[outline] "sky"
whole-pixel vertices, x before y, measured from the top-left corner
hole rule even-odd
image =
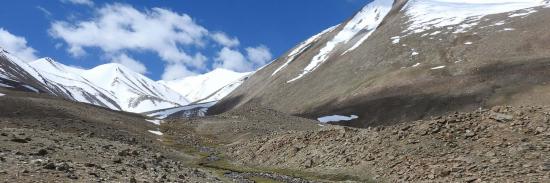
[[[369,0],[208,0],[123,0],[119,1],[87,0],[21,0],[5,2],[0,7],[0,46],[28,62],[44,57],[49,57],[66,65],[88,69],[98,65],[112,62],[124,65],[155,80],[172,80],[208,72],[219,67],[239,72],[252,71],[270,62],[302,41],[329,27],[343,22],[367,4]]]

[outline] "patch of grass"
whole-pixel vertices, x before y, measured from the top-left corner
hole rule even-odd
[[[348,181],[365,182],[370,183],[375,181],[371,179],[367,179],[355,176],[344,174],[322,174],[298,170],[288,169],[282,169],[261,167],[243,166],[236,165],[231,163],[224,159],[220,159],[219,161],[203,162],[200,166],[216,169],[228,171],[240,172],[259,173],[270,173],[289,176],[309,180],[337,181]]]
[[[249,177],[249,179],[256,182],[257,183],[282,183],[282,182],[271,179],[260,177]]]

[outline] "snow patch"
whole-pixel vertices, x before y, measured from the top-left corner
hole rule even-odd
[[[472,42],[466,42],[463,44],[468,45],[470,45],[474,43]]]
[[[145,120],[147,121],[157,125],[160,125],[162,122],[162,120]]]
[[[414,50],[411,54],[411,56],[415,56],[420,54],[419,53],[415,51]]]
[[[393,36],[395,37],[391,37],[392,43],[393,44],[398,44],[400,41],[400,37],[398,36]]]
[[[5,94],[1,93],[0,92],[0,97],[5,96]]]
[[[442,69],[446,67],[447,66],[439,66],[431,68],[431,70],[433,70]]]
[[[156,135],[162,136],[164,134],[162,132],[158,131],[149,130],[147,131]]]
[[[412,66],[413,67],[417,67],[421,65],[420,63],[417,63]]]
[[[512,28],[505,28],[501,31],[513,31],[516,29]]]
[[[516,17],[524,17],[530,14],[537,12],[536,10],[532,9],[526,9],[522,12],[518,12],[509,14],[508,18],[509,17],[511,18]]]
[[[0,83],[0,87],[9,88],[14,88],[12,86]]]
[[[410,19],[410,24],[407,31],[413,33],[421,33],[436,28],[442,28],[447,27],[448,30],[457,29],[456,33],[465,31],[469,28],[478,24],[482,17],[492,14],[496,14],[508,12],[545,5],[547,2],[540,0],[410,0],[406,6],[406,14]],[[526,13],[531,13],[534,11],[529,11]],[[458,28],[454,26],[459,25]]]
[[[358,119],[359,117],[356,115],[347,116],[337,115],[333,115],[329,116],[319,117],[317,120],[322,123],[333,122],[345,121],[349,121],[354,119]]]

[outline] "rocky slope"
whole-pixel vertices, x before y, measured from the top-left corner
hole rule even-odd
[[[167,148],[158,141],[159,136],[149,131],[158,131],[158,126],[148,121],[139,115],[115,111],[91,105],[64,100],[44,94],[38,94],[0,89],[0,104],[0,138],[0,181],[11,182],[63,182],[181,182],[223,182],[209,170],[195,168],[181,158],[181,154],[173,149]]]
[[[343,23],[328,29],[296,46],[274,62],[258,71],[227,97],[209,110],[213,115],[231,110],[252,101],[257,101],[276,110],[313,119],[329,115],[357,115],[358,119],[342,124],[358,127],[376,126],[427,118],[455,111],[466,111],[498,105],[548,105],[548,81],[550,77],[547,66],[550,59],[550,48],[547,43],[550,38],[550,10],[546,1],[536,0],[483,1],[411,0],[377,0],[366,6],[359,12]]]
[[[319,174],[340,174],[348,180],[364,181],[371,180],[387,182],[545,182],[550,181],[550,107],[495,107],[490,110],[482,110],[466,113],[456,113],[452,115],[392,126],[363,129],[335,126],[326,126],[320,129],[294,132],[282,131],[261,137],[234,143],[224,147],[228,157],[242,165],[264,168],[268,167],[280,169],[311,172]]]

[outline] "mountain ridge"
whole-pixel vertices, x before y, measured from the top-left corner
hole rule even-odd
[[[258,71],[232,93],[210,109],[211,114],[217,114],[236,109],[247,103],[259,101],[263,105],[290,114],[315,119],[322,116],[337,115],[358,115],[358,119],[339,124],[361,127],[384,125],[405,121],[417,120],[456,111],[466,111],[484,107],[512,104],[543,105],[543,100],[532,100],[536,97],[544,98],[545,82],[548,75],[541,66],[550,58],[548,52],[549,48],[542,43],[549,38],[547,22],[550,16],[547,2],[538,0],[497,2],[493,0],[460,2],[443,0],[413,1],[395,1],[392,8],[373,32],[368,23],[362,24],[352,18],[334,28],[319,35],[301,52],[290,62],[285,62],[299,46],[293,48],[269,65]],[[334,45],[330,43],[349,23],[353,23],[350,27],[368,24],[346,40]],[[325,60],[316,65],[315,60],[326,46],[334,47]],[[460,13],[469,9],[459,7],[476,7],[475,12],[465,17]],[[451,15],[442,19],[436,10],[442,9]],[[373,18],[370,13],[363,17],[358,12],[359,20]],[[367,5],[366,12],[377,12],[377,8],[371,8]],[[492,11],[481,12],[485,7]],[[502,100],[512,95],[512,100]],[[292,81],[303,73],[307,74]],[[533,91],[533,86],[541,91]],[[418,11],[427,13],[409,13]],[[284,65],[284,70],[277,70]]]

